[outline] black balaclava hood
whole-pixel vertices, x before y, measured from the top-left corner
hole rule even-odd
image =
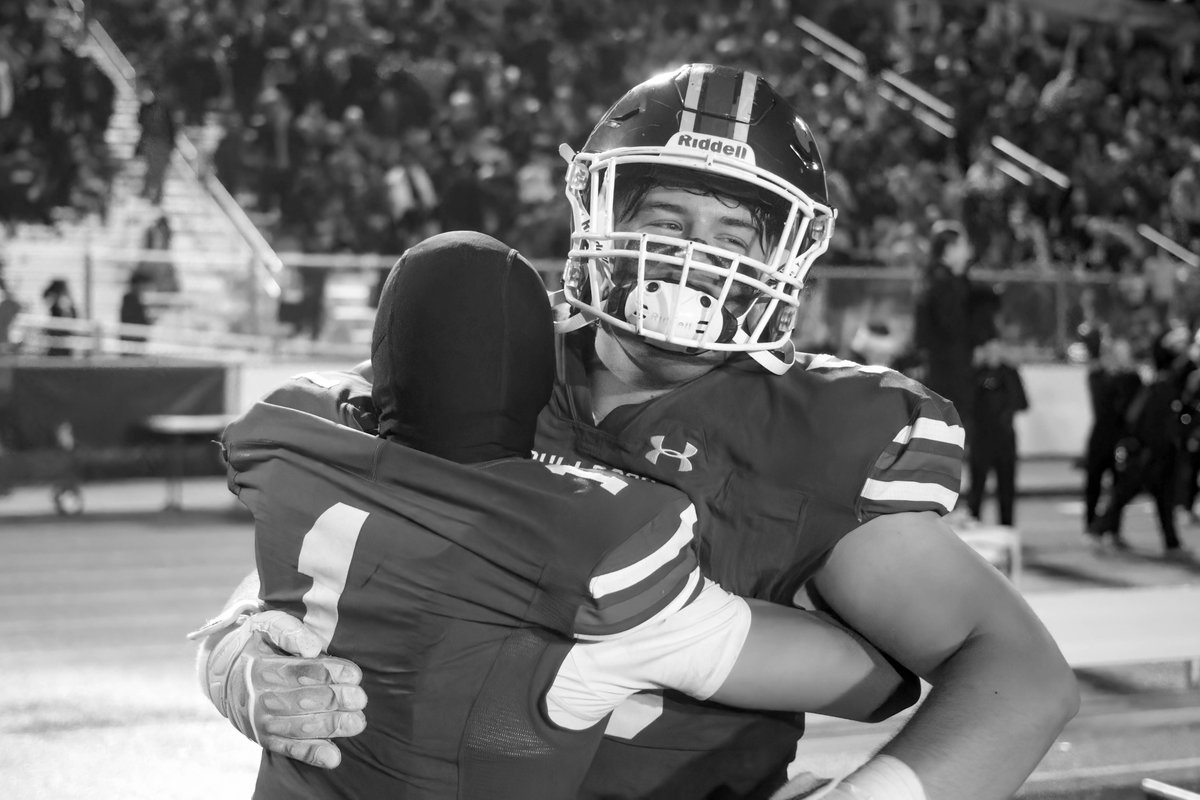
[[[475,463],[510,457],[530,457],[537,417],[549,399],[555,372],[552,314],[544,284],[534,269],[517,251],[484,234],[460,231],[435,235],[405,252],[391,271],[382,290],[372,337],[373,399],[379,411],[379,435],[457,463]]]

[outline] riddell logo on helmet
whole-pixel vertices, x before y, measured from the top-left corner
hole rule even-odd
[[[753,165],[756,161],[753,151],[746,143],[715,136],[704,136],[680,132],[673,135],[667,144],[667,148],[675,148],[706,151],[712,154],[747,162]]]

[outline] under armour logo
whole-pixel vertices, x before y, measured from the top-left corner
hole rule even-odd
[[[654,449],[644,455],[651,464],[657,465],[660,455],[678,459],[680,463],[678,471],[683,472],[692,471],[693,467],[690,458],[698,453],[698,448],[690,442],[685,442],[685,446],[683,451],[667,449],[662,446],[665,438],[662,434],[649,438]]]

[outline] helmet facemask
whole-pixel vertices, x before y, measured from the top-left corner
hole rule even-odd
[[[688,353],[707,351],[748,352],[775,373],[787,370],[770,351],[791,350],[790,338],[805,279],[815,259],[827,249],[835,212],[777,177],[742,160],[671,152],[671,147],[626,147],[598,153],[568,153],[567,195],[573,210],[571,245],[564,281],[564,299],[581,313],[572,327],[598,319],[614,329],[627,331],[660,348]],[[630,222],[648,192],[659,186],[712,197],[731,209],[742,207],[750,212],[755,247],[731,248],[720,242],[697,242],[664,233],[635,230]]]

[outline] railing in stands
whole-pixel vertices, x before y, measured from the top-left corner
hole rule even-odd
[[[10,355],[42,356],[52,347],[66,348],[76,356],[86,359],[132,356],[183,358],[230,363],[262,360],[264,356],[302,359],[321,358],[345,359],[349,364],[364,358],[364,348],[352,343],[334,343],[300,337],[285,338],[269,336],[193,330],[177,327],[127,324],[22,313],[13,320],[10,337],[18,346]]]
[[[884,68],[879,74],[880,82],[875,88],[880,95],[897,107],[911,113],[914,117],[946,138],[953,138],[956,132],[954,108],[892,70]],[[869,77],[867,61],[862,51],[806,17],[796,16],[793,21],[796,27],[810,38],[804,43],[807,50],[819,56],[854,80],[861,81]],[[1036,166],[1042,163],[1017,146],[995,136],[992,143],[1000,156],[999,169],[1011,178],[1025,185],[1032,183],[1029,171],[1037,172]],[[997,140],[1004,142],[1004,148],[996,147]],[[1052,179],[1048,175],[1039,173],[1043,178]]]
[[[891,70],[883,69],[880,74],[883,83],[876,89],[884,98],[913,114],[915,118],[950,139],[955,135],[954,112],[952,107]],[[795,26],[809,37],[804,46],[853,79],[861,81],[869,77],[865,55],[859,50],[814,22],[802,16],[794,18]],[[994,136],[989,142],[999,156],[998,166],[1006,175],[1024,185],[1031,185],[1032,175],[1048,181],[1064,191],[1070,188],[1070,180],[1067,175],[1042,161],[1004,137]],[[1150,226],[1143,224],[1137,227],[1137,233],[1152,244],[1192,267],[1200,267],[1200,257]]]
[[[281,293],[279,277],[284,265],[271,245],[217,178],[205,169],[196,146],[182,131],[176,138],[176,149],[188,169],[189,177],[207,194],[226,217],[252,256],[252,264],[257,284],[271,299],[278,299]],[[87,27],[87,34],[101,56],[107,60],[115,75],[124,81],[127,89],[134,90],[137,78],[136,71],[100,23],[89,16],[83,0],[56,0],[59,6],[74,13]]]
[[[1183,262],[1194,268],[1200,268],[1200,256],[1188,250],[1147,224],[1142,224],[1137,227],[1137,233],[1144,238]]]
[[[1194,792],[1153,779],[1143,779],[1141,783],[1141,789],[1145,796],[1151,798],[1161,798],[1161,800],[1200,800],[1200,793]]]

